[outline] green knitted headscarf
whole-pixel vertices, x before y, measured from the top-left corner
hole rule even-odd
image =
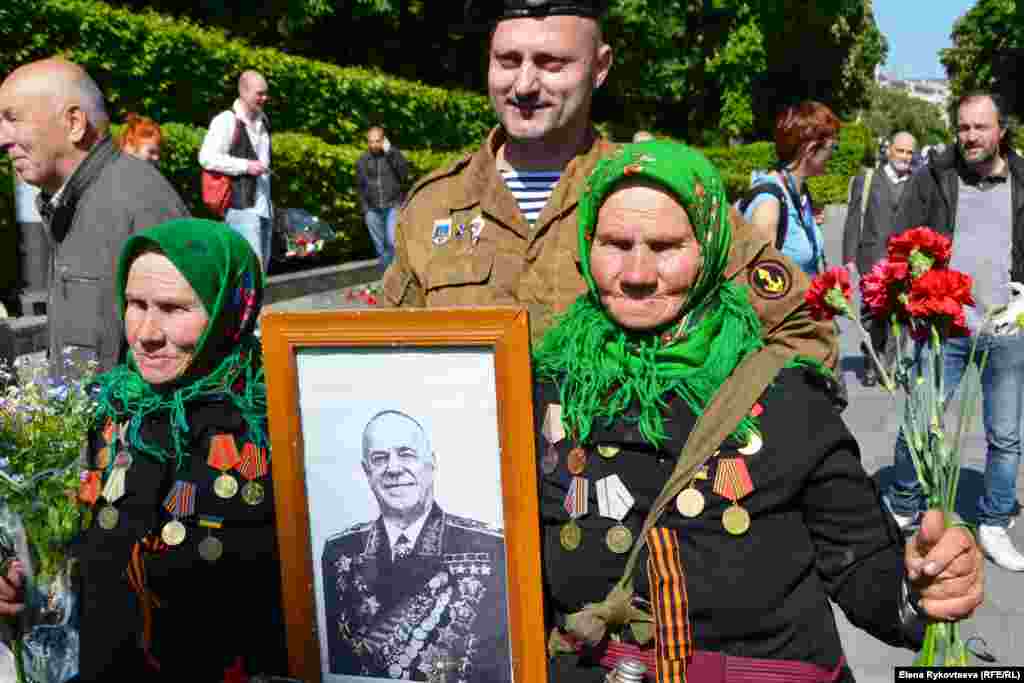
[[[639,427],[642,437],[657,447],[666,439],[662,411],[673,394],[681,397],[698,416],[727,377],[746,355],[762,346],[760,323],[743,286],[724,280],[732,238],[729,208],[720,174],[702,154],[687,146],[665,140],[624,145],[615,155],[599,163],[588,180],[579,205],[579,247],[583,276],[590,290],[579,298],[544,336],[535,353],[535,369],[539,377],[558,383],[564,424],[574,439],[585,443],[596,420],[608,425],[636,402],[640,408]],[[702,262],[695,282],[688,291],[679,318],[658,329],[640,332],[627,330],[614,321],[602,305],[590,267],[591,247],[603,201],[625,182],[639,180],[669,194],[684,207],[700,247]],[[732,435],[741,440],[756,428],[756,418],[747,416]]]
[[[189,283],[204,306],[209,320],[196,346],[192,362],[181,377],[165,386],[154,387],[141,378],[130,350],[126,362],[97,377],[98,397],[95,425],[102,426],[109,419],[117,423],[129,422],[127,441],[135,451],[163,463],[173,457],[179,469],[185,461],[189,427],[185,408],[196,400],[223,399],[238,408],[249,429],[248,439],[258,447],[266,446],[266,394],[259,343],[254,331],[262,301],[264,280],[259,261],[246,240],[225,224],[201,219],[186,218],[172,220],[132,235],[124,244],[119,259],[117,277],[120,311],[125,313],[125,289],[131,265],[140,254],[155,251],[165,256]],[[163,412],[170,414],[172,451],[142,440],[139,432],[144,420]]]

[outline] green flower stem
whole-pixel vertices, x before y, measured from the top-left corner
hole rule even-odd
[[[872,362],[881,374],[883,387],[892,395],[895,395],[897,386],[889,372],[879,359],[871,341],[870,336],[865,329],[858,318],[851,313],[847,316],[854,324],[864,342],[863,346],[867,348]]]
[[[15,658],[17,677],[17,683],[28,683],[27,680],[24,669],[23,658],[23,651],[22,635],[19,628],[18,630],[18,634],[13,643],[13,651]]]

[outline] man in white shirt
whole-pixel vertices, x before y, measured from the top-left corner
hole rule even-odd
[[[256,71],[248,70],[241,74],[238,85],[239,95],[231,109],[220,113],[212,121],[203,142],[199,155],[200,165],[208,171],[232,175],[230,203],[224,217],[225,222],[245,237],[261,260],[265,273],[270,259],[273,210],[270,179],[271,148],[270,127],[264,108],[268,98],[268,85],[263,76]]]

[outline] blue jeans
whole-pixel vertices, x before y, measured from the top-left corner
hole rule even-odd
[[[240,210],[236,209],[228,209],[225,215],[225,223],[245,238],[262,264],[263,273],[267,272],[271,253],[272,223],[270,219],[263,217],[249,209]]]
[[[984,426],[988,445],[984,478],[984,490],[978,501],[978,524],[1006,527],[1015,508],[1017,472],[1021,456],[1024,406],[1024,334],[1001,336],[980,335],[975,358],[979,360],[986,349],[990,352],[981,380]],[[895,478],[886,495],[895,514],[911,515],[924,507],[923,495],[916,477],[912,459],[901,429],[895,448]],[[943,371],[945,399],[949,401],[966,372],[972,338],[956,338],[947,341],[943,349]],[[921,344],[916,351],[915,371],[926,367],[932,360]]]
[[[388,208],[367,208],[365,215],[365,219],[368,230],[379,258],[378,267],[382,273],[393,260],[395,251],[395,231],[398,215],[398,206]]]

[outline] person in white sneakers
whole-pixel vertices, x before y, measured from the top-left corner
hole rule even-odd
[[[1024,414],[1024,333],[1000,334],[982,325],[988,309],[1010,304],[1011,284],[1024,282],[1024,160],[1013,150],[1006,122],[1006,111],[998,96],[986,93],[961,96],[956,107],[957,144],[931,159],[931,163],[908,180],[896,217],[894,234],[916,226],[929,226],[952,239],[951,267],[971,275],[976,306],[966,308],[967,324],[977,341],[977,353],[989,352],[981,379],[987,451],[983,491],[977,503],[978,539],[987,556],[999,566],[1012,571],[1024,571],[1024,555],[1015,546],[1009,532],[1017,507],[1016,482],[1021,457]],[[895,479],[886,492],[886,501],[901,527],[911,527],[924,502],[902,432],[895,446]],[[943,370],[947,399],[954,393],[965,373],[973,338],[947,339],[943,349]]]
[[[271,248],[273,208],[271,197],[270,169],[272,152],[269,121],[263,109],[269,98],[267,81],[256,71],[247,70],[241,74],[238,84],[239,96],[230,110],[223,111],[212,120],[199,153],[199,163],[206,170],[232,176],[230,203],[223,220],[246,239],[261,260],[264,273],[268,268]]]

